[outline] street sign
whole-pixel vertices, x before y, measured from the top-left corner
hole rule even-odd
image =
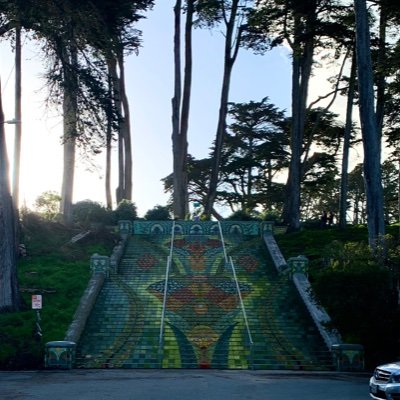
[[[42,295],[32,295],[32,309],[34,309],[38,310],[42,309]]]

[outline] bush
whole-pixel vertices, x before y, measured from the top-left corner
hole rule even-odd
[[[312,276],[314,292],[318,300],[327,310],[332,319],[332,324],[340,331],[346,343],[361,343],[365,348],[367,356],[367,368],[385,361],[385,357],[393,357],[399,354],[397,334],[399,321],[394,293],[392,289],[391,276],[390,272],[387,268],[379,266],[367,245],[363,243],[347,243],[333,242],[326,250],[326,261],[327,267],[321,269]],[[385,326],[390,328],[385,330],[384,334],[385,340],[382,341],[382,330]]]
[[[243,210],[238,210],[225,219],[227,220],[240,221],[260,221],[260,220],[259,216],[254,216],[254,215]]]
[[[83,200],[73,205],[72,210],[72,214],[74,223],[86,228],[90,227],[91,224],[95,223],[104,224],[108,224],[113,223],[111,214],[100,203],[89,200]]]
[[[135,220],[138,218],[137,213],[137,209],[135,204],[128,200],[124,199],[118,205],[116,209],[113,213],[114,215],[115,221],[124,220]]]
[[[156,205],[153,209],[148,210],[144,217],[147,220],[159,221],[166,220],[170,220],[171,218],[169,207],[167,206]]]
[[[271,221],[278,225],[282,223],[280,212],[276,211],[267,211],[263,213],[262,218],[265,221]]]

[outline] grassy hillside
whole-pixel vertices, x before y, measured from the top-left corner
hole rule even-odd
[[[18,267],[18,276],[23,306],[20,312],[0,314],[0,369],[19,369],[40,368],[43,364],[43,349],[46,342],[56,340],[62,340],[89,279],[90,275],[90,256],[95,253],[110,255],[116,240],[115,235],[105,231],[94,233],[75,244],[69,242],[80,230],[70,230],[59,224],[46,222],[33,215],[29,215],[24,218],[23,231],[23,241],[27,250],[26,257],[21,258]],[[31,309],[31,298],[33,294],[41,294],[43,298],[43,308],[40,312],[42,335],[40,339],[36,334],[36,323],[37,315],[35,311]]]

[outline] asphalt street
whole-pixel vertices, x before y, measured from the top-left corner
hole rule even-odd
[[[0,371],[0,400],[124,400],[234,400],[368,400],[368,374],[334,373],[315,373],[264,371],[178,370],[91,370],[47,371],[30,371],[16,372]]]

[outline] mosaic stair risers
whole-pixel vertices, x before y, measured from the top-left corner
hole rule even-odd
[[[226,240],[231,242],[229,248],[235,264],[239,281],[249,282],[252,286],[252,294],[245,299],[248,319],[254,342],[253,356],[254,368],[327,369],[333,369],[331,353],[327,350],[318,332],[293,286],[292,282],[284,277],[278,277],[275,270],[271,267],[263,244],[256,239],[244,240],[238,247],[236,241],[227,236]]]
[[[172,335],[167,333],[165,340],[163,368],[214,368],[225,369],[229,368],[244,369],[248,368],[248,354],[246,355],[246,349],[243,345],[243,338],[236,338],[237,334],[233,334],[230,341],[226,343],[229,346],[225,348],[224,344],[219,342],[203,351],[190,345],[188,348],[183,345],[178,343],[180,340],[179,334]]]
[[[238,303],[236,288],[232,281],[231,271],[226,272],[224,268],[225,263],[222,243],[219,236],[192,235],[188,236],[177,235],[174,242],[173,265],[171,272],[167,304],[167,319],[169,326],[165,333],[165,344],[163,354],[163,368],[248,368],[247,347],[243,345],[242,332],[229,328],[236,325],[235,319],[237,315]],[[223,341],[229,332],[229,342],[227,346]],[[233,295],[228,292],[233,289]]]
[[[190,368],[321,369],[330,369],[331,364],[330,353],[322,351],[313,326],[307,320],[307,313],[297,307],[300,303],[289,281],[278,279],[275,271],[269,267],[265,253],[265,248],[243,236],[226,237],[226,246],[236,264],[238,276],[243,288],[252,288],[244,296],[249,324],[251,329],[254,345],[251,352],[243,320],[231,283],[231,271],[224,267],[222,248],[217,242],[217,237],[202,237],[196,234],[196,237],[177,237],[182,250],[172,263],[171,276],[171,290],[182,285],[183,291],[168,295],[169,307],[174,309],[175,317],[170,309],[166,319],[162,367],[167,368]],[[94,326],[87,353],[81,351],[81,366],[90,367],[93,363],[93,354],[97,351],[98,366],[129,368],[158,368],[158,352],[159,327],[161,312],[160,292],[148,290],[153,285],[161,289],[165,277],[166,257],[169,253],[170,237],[162,235],[144,236],[140,238],[131,238],[119,268],[118,284],[107,295],[113,297],[122,292],[121,299],[102,316],[102,308],[97,316],[93,313]],[[124,309],[123,302],[137,302],[136,311],[140,310],[141,320],[135,319],[133,309]],[[218,309],[218,298],[221,294],[231,311]],[[125,344],[114,357],[110,357],[110,347]],[[127,325],[132,324],[133,319],[137,329],[128,329]],[[87,362],[87,354],[91,362]],[[118,322],[113,321],[113,315]]]
[[[159,365],[158,347],[161,315],[161,304],[148,292],[147,288],[152,282],[164,279],[166,267],[167,252],[163,245],[163,243],[169,240],[168,236],[160,235],[156,237],[151,237],[133,238],[120,266],[120,273],[121,279],[124,279],[129,287],[132,288],[140,299],[142,307],[143,320],[143,326],[142,335],[138,341],[129,349],[129,355],[124,361],[123,368],[157,368]]]
[[[143,293],[149,282],[163,278],[165,273],[166,258],[163,249],[156,251],[154,244],[148,242],[143,238],[132,238],[128,244],[125,254],[119,266],[119,276],[113,275],[103,288],[78,349],[77,366],[91,368],[97,367],[144,368],[158,368],[158,348],[159,324],[161,313],[160,305],[147,293]],[[110,299],[117,299],[119,295],[119,300],[113,303]]]

